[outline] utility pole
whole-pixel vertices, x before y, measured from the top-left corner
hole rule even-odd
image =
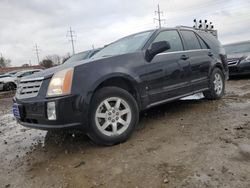
[[[40,63],[39,56],[40,50],[37,44],[35,44],[35,52],[37,57],[38,65]]]
[[[160,29],[162,26],[162,22],[166,20],[165,19],[161,19],[161,15],[163,15],[163,13],[160,9],[160,5],[158,3],[158,7],[156,12],[155,10],[155,14],[157,14],[158,18],[154,18],[154,20],[158,21],[159,27]]]
[[[75,33],[76,32],[72,30],[70,26],[70,30],[68,32],[67,37],[70,37],[69,41],[70,39],[72,46],[72,53],[74,56],[75,53],[74,40],[75,42],[74,37],[76,37]]]

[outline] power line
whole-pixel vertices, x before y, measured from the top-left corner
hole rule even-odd
[[[39,56],[40,50],[37,44],[35,44],[35,52],[37,57],[38,65],[40,63]]]
[[[76,37],[75,33],[76,32],[72,30],[70,26],[70,30],[68,32],[67,37],[70,37],[70,39],[69,39],[72,45],[72,50],[73,56],[75,54],[75,50],[74,43],[75,42],[74,38]]]
[[[164,12],[160,11],[160,6],[158,3],[157,11],[155,11],[155,14],[157,14],[158,18],[154,18],[154,20],[158,21],[159,27],[160,29],[162,26],[162,22],[166,20],[165,19],[161,19],[161,15],[163,15],[163,13]]]

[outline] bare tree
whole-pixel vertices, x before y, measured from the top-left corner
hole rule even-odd
[[[59,55],[53,54],[54,55],[50,55],[46,56],[47,61],[48,60],[51,60],[52,61],[54,65],[59,65],[61,62],[61,57]]]
[[[52,60],[48,59],[43,59],[41,63],[40,61],[40,65],[46,68],[49,68],[54,66],[54,62]]]
[[[62,64],[70,58],[70,54],[68,53],[64,56],[62,56]]]
[[[29,67],[31,65],[27,64],[23,64],[22,67]]]
[[[0,57],[0,68],[3,68],[11,66],[11,60],[9,59],[5,59],[4,57]]]

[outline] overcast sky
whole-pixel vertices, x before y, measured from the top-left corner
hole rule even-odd
[[[56,54],[61,55],[72,53],[70,42],[66,36],[70,26],[76,33],[76,42],[75,44],[76,52],[87,50],[91,48],[93,43],[95,47],[100,47],[129,34],[149,29],[156,28],[157,24],[152,20],[156,16],[154,13],[159,3],[163,12],[163,18],[167,20],[163,25],[167,27],[172,27],[178,25],[182,25],[193,26],[193,19],[207,19],[213,22],[215,26],[219,31],[219,37],[222,43],[227,43],[245,40],[250,40],[250,1],[248,0],[147,0],[49,0],[0,0],[0,52],[3,56],[12,60],[12,66],[18,66],[27,63],[37,64],[34,48],[36,42],[40,49],[40,59],[48,55]]]

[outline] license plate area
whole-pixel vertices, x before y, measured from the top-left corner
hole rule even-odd
[[[14,103],[12,109],[13,114],[15,118],[20,119],[21,119],[21,116],[19,106],[18,104]]]

